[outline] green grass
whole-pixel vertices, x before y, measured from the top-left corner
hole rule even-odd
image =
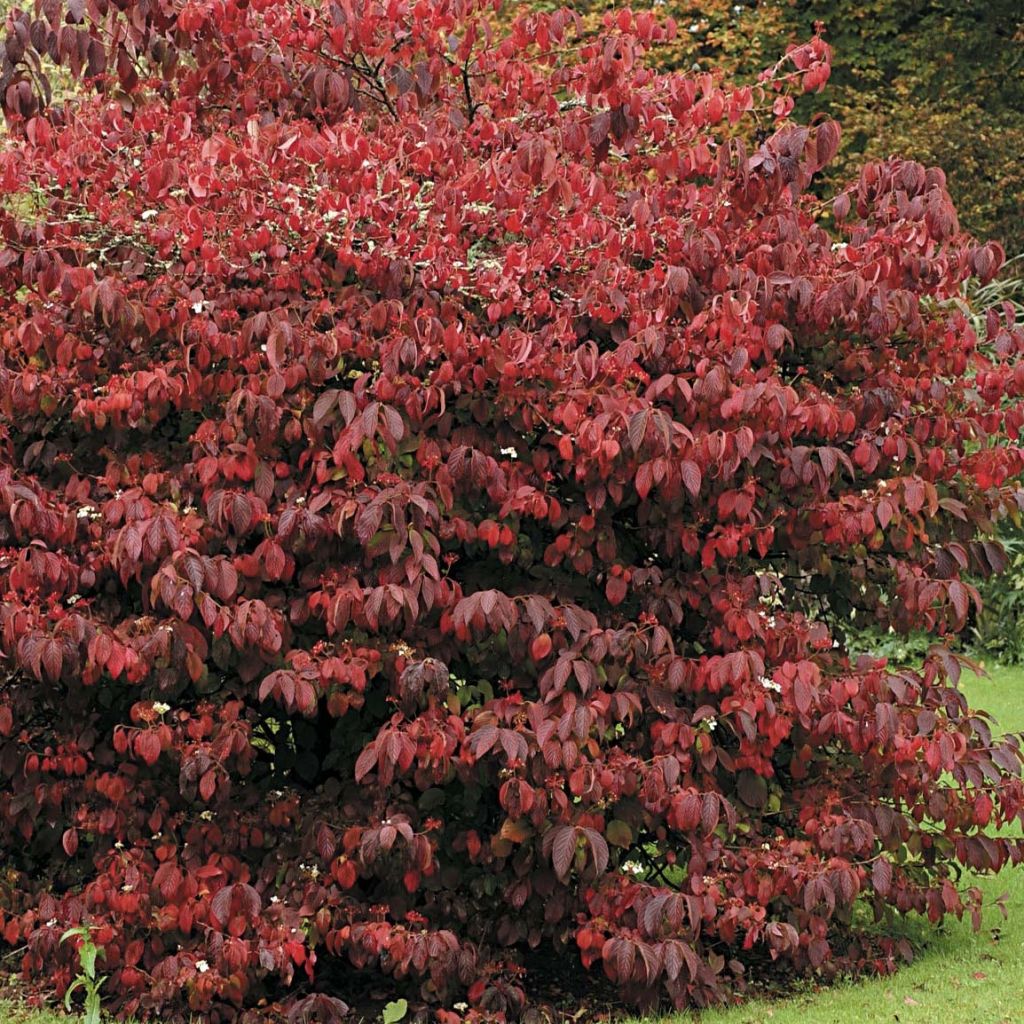
[[[1024,867],[1006,870],[998,878],[981,880],[980,886],[990,900],[1008,891],[1009,920],[1005,922],[994,908],[987,912],[981,932],[974,933],[966,922],[951,921],[932,937],[914,964],[894,976],[799,993],[783,1000],[753,1000],[739,1007],[700,1014],[678,1014],[656,1019],[666,1024],[732,1024],[891,1024],[1013,1024],[1024,1020]],[[992,712],[1002,730],[1024,732],[1024,668],[993,670],[990,678],[963,680],[972,705]],[[53,1011],[31,1011],[10,1002],[0,1001],[0,1024],[68,1024],[69,1017]],[[925,926],[914,932],[916,936],[929,936]],[[656,1024],[655,1018],[647,1018],[645,1024]]]
[[[68,1015],[60,1012],[49,1010],[31,1010],[14,1002],[0,1001],[0,1020],[5,1024],[70,1024],[72,1018]]]
[[[780,1000],[753,1000],[731,1009],[656,1018],[663,1024],[741,1024],[887,1024],[1013,1024],[1024,1021],[1024,867],[1016,867],[978,883],[989,901],[1008,891],[1009,921],[1004,921],[995,907],[985,913],[982,931],[973,933],[968,922],[950,921],[930,937],[924,927],[913,932],[929,941],[914,963],[891,977],[803,992]],[[971,704],[993,713],[1002,731],[1024,732],[1024,668],[992,670],[990,678],[962,680]],[[655,1018],[646,1018],[646,1024],[655,1024]]]

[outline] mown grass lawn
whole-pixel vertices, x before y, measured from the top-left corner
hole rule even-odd
[[[1020,1024],[1024,1021],[1024,867],[1008,870],[995,879],[981,880],[981,887],[990,900],[1008,891],[1009,920],[1005,922],[994,908],[987,912],[982,931],[974,933],[966,922],[951,921],[937,934],[923,927],[908,926],[917,943],[927,943],[915,963],[892,977],[816,990],[803,990],[788,998],[773,1001],[755,1000],[728,1010],[702,1013],[699,1024],[871,1024]],[[964,680],[964,688],[972,704],[992,712],[1002,730],[1024,732],[1024,668],[993,670],[989,678]],[[55,1011],[31,1011],[13,1002],[0,1001],[0,1024],[68,1024],[68,1016]],[[641,1024],[696,1024],[697,1015],[677,1014],[655,1019],[648,1018]]]

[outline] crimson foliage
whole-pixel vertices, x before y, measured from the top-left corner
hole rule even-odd
[[[959,694],[959,661],[940,645],[912,672],[848,651],[841,628],[851,620],[955,634],[978,597],[964,577],[1002,568],[992,523],[1017,499],[1024,337],[1009,308],[992,310],[980,338],[955,300],[967,276],[992,277],[1003,255],[960,234],[940,171],[901,161],[870,165],[833,203],[837,230],[826,232],[808,185],[837,150],[838,126],[791,122],[792,93],[824,86],[830,53],[819,38],[791,51],[751,89],[643,68],[644,45],[673,29],[646,15],[609,15],[604,38],[576,45],[571,15],[530,16],[499,41],[471,0],[299,3],[289,0],[49,0],[9,21],[2,75],[12,141],[0,155],[0,405],[0,644],[6,669],[0,691],[0,930],[24,955],[24,973],[63,990],[77,969],[64,927],[90,923],[103,947],[112,1009],[229,1021],[266,999],[297,1021],[339,1017],[354,965],[437,1007],[439,1020],[515,1018],[531,985],[515,964],[529,947],[581,958],[631,998],[703,1004],[733,995],[752,971],[890,970],[907,948],[891,925],[900,913],[980,915],[978,890],[958,888],[959,866],[993,871],[1022,858],[1021,844],[984,831],[1022,815],[1021,752]],[[47,110],[41,52],[94,88],[90,97]]]

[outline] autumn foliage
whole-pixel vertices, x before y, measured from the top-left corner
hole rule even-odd
[[[571,15],[531,15],[498,39],[473,0],[297,3],[292,0],[49,0],[9,18],[1,74],[10,139],[0,154],[0,657],[0,931],[30,980],[63,991],[78,969],[67,926],[94,927],[110,1010],[173,1021],[249,1019],[261,1003],[297,1022],[338,1018],[368,976],[447,1021],[517,1019],[537,996],[522,965],[533,950],[602,972],[628,999],[702,1005],[738,994],[752,975],[890,970],[910,950],[894,919],[982,913],[958,868],[993,871],[1022,859],[1021,844],[987,831],[1022,815],[1021,751],[958,693],[959,660],[939,643],[921,665],[905,670],[850,649],[850,621],[951,635],[964,627],[977,595],[966,579],[1003,568],[993,524],[1018,500],[1024,329],[997,307],[978,336],[956,300],[967,277],[992,278],[1003,254],[960,233],[941,172],[908,162],[870,163],[834,201],[831,233],[809,188],[840,142],[836,123],[791,121],[793,96],[825,86],[831,55],[818,37],[788,52],[753,88],[644,69],[644,48],[674,30],[646,14],[609,14],[601,37],[578,43]],[[82,83],[80,99],[48,104],[45,67],[56,60]]]

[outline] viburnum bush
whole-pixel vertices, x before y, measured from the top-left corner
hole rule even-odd
[[[966,278],[992,279],[1003,254],[960,233],[941,172],[902,160],[870,164],[827,208],[807,190],[840,143],[837,124],[792,122],[793,94],[823,87],[831,56],[820,37],[791,50],[752,87],[644,69],[644,48],[675,29],[646,14],[609,14],[602,37],[579,42],[568,12],[520,18],[507,39],[492,35],[493,10],[472,0],[114,0],[48,0],[8,18],[1,80],[10,136],[0,153],[0,582],[0,858],[0,930],[30,979],[63,992],[77,972],[76,925],[103,949],[110,1009],[169,1021],[254,1019],[260,1005],[298,1021],[335,1020],[367,985],[409,997],[441,1020],[512,1020],[531,1010],[531,950],[603,972],[626,999],[703,1005],[735,996],[752,975],[890,970],[909,949],[898,916],[980,915],[980,891],[959,885],[962,868],[991,872],[1022,859],[1022,843],[986,831],[1022,816],[1021,750],[958,692],[960,661],[940,641],[964,628],[978,594],[965,580],[1003,568],[994,523],[1019,500],[1024,334],[1008,306],[991,310],[980,335],[957,299]],[[940,642],[911,670],[848,649],[849,622],[931,631]],[[56,61],[81,83],[78,98],[50,105],[45,67]]]

